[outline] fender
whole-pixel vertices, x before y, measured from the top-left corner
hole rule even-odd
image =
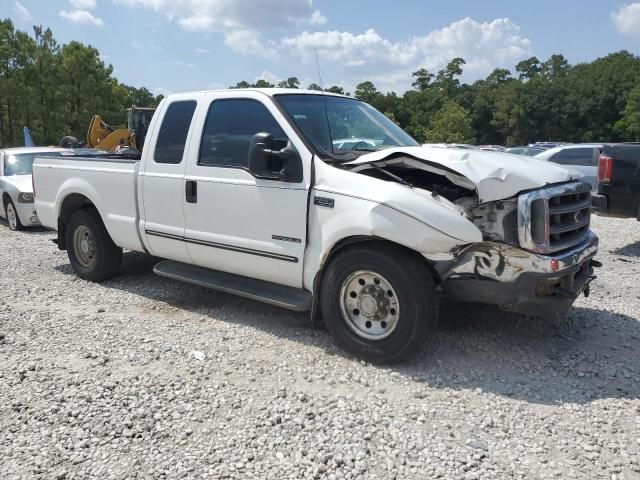
[[[370,200],[337,194],[329,194],[318,189],[313,189],[312,196],[330,197],[335,200],[333,208],[313,203],[309,211],[309,238],[304,260],[303,284],[305,289],[312,291],[317,273],[323,269],[330,254],[337,244],[349,238],[365,238],[386,240],[405,247],[421,254],[448,252],[459,246],[479,241],[482,237],[481,232],[470,222],[462,217],[453,215],[453,221],[467,222],[470,227],[465,239],[458,239],[424,223],[417,219],[389,206]]]

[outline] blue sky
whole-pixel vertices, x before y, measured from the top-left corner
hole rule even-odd
[[[112,64],[117,78],[122,82],[161,93],[210,88],[223,88],[242,80],[255,81],[258,77],[274,81],[295,75],[305,84],[318,81],[314,51],[318,52],[324,86],[340,85],[350,90],[359,82],[370,78],[382,90],[404,91],[411,86],[411,72],[423,67],[435,72],[456,55],[468,61],[463,79],[469,82],[484,76],[496,67],[512,68],[518,61],[535,54],[543,60],[555,53],[562,53],[573,63],[587,61],[623,48],[640,55],[640,2],[609,0],[506,0],[388,1],[340,0],[84,0],[0,0],[0,17],[10,17],[19,29],[31,31],[32,24],[42,24],[51,28],[60,44],[78,40],[98,48],[106,62]]]

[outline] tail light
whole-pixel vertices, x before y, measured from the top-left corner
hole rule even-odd
[[[32,175],[32,189],[34,200],[35,198],[35,183],[33,173]]]
[[[613,175],[613,158],[607,155],[603,154],[599,156],[598,165],[598,171],[597,175],[599,183],[607,184],[611,183]]]

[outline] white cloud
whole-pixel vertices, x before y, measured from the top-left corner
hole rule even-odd
[[[14,10],[20,18],[26,20],[31,18],[31,15],[28,9],[22,4],[18,1],[15,1],[14,6]]]
[[[196,32],[216,32],[224,34],[224,43],[236,52],[243,54],[251,54],[270,60],[276,60],[279,56],[277,49],[268,42],[263,41],[262,31],[290,28],[304,24],[318,25],[327,22],[326,17],[318,10],[313,10],[313,0],[232,0],[112,0],[116,3],[134,7],[141,7],[163,14],[186,30]]]
[[[632,3],[624,5],[611,14],[611,18],[617,31],[622,34],[629,35],[636,35],[640,36],[640,3]]]
[[[224,43],[233,50],[244,55],[252,55],[271,60],[276,60],[280,57],[277,49],[264,42],[260,34],[251,30],[237,30],[225,34]]]
[[[371,79],[375,78],[390,88],[408,88],[411,80],[411,72],[421,67],[436,71],[441,68],[454,57],[461,57],[466,60],[465,77],[477,78],[488,73],[496,67],[512,68],[515,62],[532,54],[531,42],[520,35],[520,28],[509,19],[499,19],[482,23],[470,18],[465,18],[448,26],[421,36],[416,36],[404,42],[393,42],[370,29],[360,34],[338,31],[304,32],[296,36],[283,38],[280,45],[306,62],[315,62],[315,49],[321,59],[340,64]]]
[[[59,12],[59,16],[73,23],[83,24],[87,25],[102,26],[104,22],[101,18],[95,16],[90,12],[86,10],[76,10],[68,11],[62,10]]]
[[[317,10],[312,13],[310,20],[309,20],[311,24],[316,25],[321,25],[327,23],[327,18],[318,10]]]
[[[194,69],[195,67],[195,65],[191,63],[187,63],[179,61],[178,61],[175,63],[177,67],[183,68]]]
[[[261,74],[254,78],[254,83],[261,79],[267,81],[268,83],[276,85],[283,78],[267,70],[264,70]]]
[[[258,2],[254,0],[113,0],[117,3],[132,6],[140,6],[166,15],[172,19],[176,19],[180,25],[189,30],[200,30],[224,32],[232,30],[250,30],[287,27],[324,18],[321,13],[313,9],[312,0],[262,0]]]
[[[206,54],[204,55],[211,53],[209,50],[201,48],[197,48],[196,51],[196,53],[201,54]]]
[[[136,49],[141,51],[144,50],[144,46],[139,42],[137,40],[133,40],[131,43],[132,48]]]
[[[71,5],[76,9],[83,10],[91,10],[96,8],[96,0],[69,0]]]

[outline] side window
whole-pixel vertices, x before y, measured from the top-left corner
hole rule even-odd
[[[187,101],[177,101],[170,104],[165,113],[159,132],[154,154],[154,161],[157,163],[172,164],[179,164],[182,160],[187,136],[196,106],[196,101],[191,100]]]
[[[560,151],[553,156],[550,161],[564,165],[594,166],[594,148],[574,148]]]
[[[205,166],[220,166],[244,168],[248,167],[248,154],[250,141],[256,133],[266,132],[273,135],[275,151],[286,146],[287,139],[285,134],[276,121],[264,105],[257,101],[248,99],[222,99],[213,101],[209,109],[201,142],[198,164]]]

